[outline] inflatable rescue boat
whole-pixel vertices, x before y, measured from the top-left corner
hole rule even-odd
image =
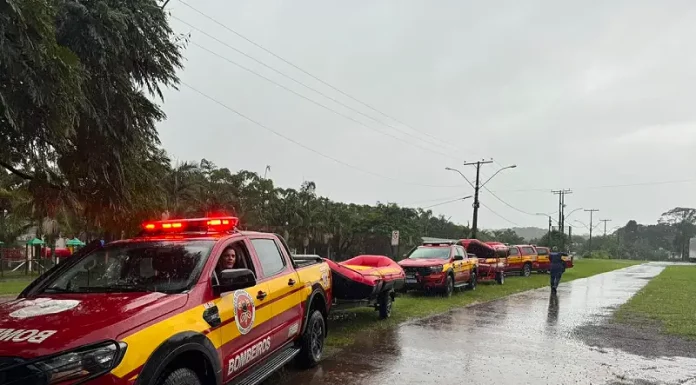
[[[361,255],[339,263],[326,260],[332,271],[333,286],[332,290],[334,298],[346,300],[363,300],[376,298],[382,293],[401,289],[404,284],[405,274],[401,266],[391,259],[385,256],[375,255]]]

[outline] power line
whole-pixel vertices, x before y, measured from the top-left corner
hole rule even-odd
[[[493,192],[486,187],[484,185],[484,189],[488,192],[495,198],[507,206],[521,213],[532,216],[536,216],[536,214],[534,213],[527,212],[516,207],[510,204],[499,197]]]
[[[413,131],[426,136],[441,143],[452,146],[450,142],[438,138],[424,131],[419,130],[394,117],[389,115],[365,102],[347,93],[325,81],[306,70],[277,54],[221,22],[190,5],[183,0],[179,0],[180,3],[202,16],[228,31],[258,48],[296,69],[315,80],[330,88],[344,96],[366,107],[371,110],[408,128]]]
[[[331,108],[304,95],[261,74],[232,60],[221,55],[191,40],[191,43],[215,56],[228,62],[275,85],[297,96],[346,119],[347,119],[373,131],[400,141],[407,144],[430,152],[436,154],[445,156],[454,159],[458,159],[447,154],[436,151],[407,141],[399,137],[372,127],[358,120]]]
[[[456,195],[447,197],[432,199],[418,201],[414,202],[406,203],[399,203],[399,205],[404,206],[410,206],[427,203],[436,202],[453,199],[461,196],[461,194]]]
[[[506,218],[499,214],[483,203],[480,203],[481,205],[493,214],[498,217],[502,219],[507,222],[516,226],[520,226],[520,225]]]
[[[218,38],[176,16],[171,15],[173,18],[210,38],[236,52],[246,57],[280,75],[307,89],[316,93],[327,99],[328,99],[341,106],[377,123],[393,129],[417,140],[421,141],[422,138],[417,137],[402,129],[381,121],[330,96],[292,77],[261,61]],[[211,53],[214,53],[192,40],[191,43]],[[261,75],[248,69],[242,68],[259,76]],[[435,152],[445,156],[451,157],[450,155],[440,152]],[[434,145],[441,146],[441,144],[435,143],[428,143]],[[217,55],[225,60],[230,61],[220,55]],[[236,61],[234,64],[241,67]],[[263,78],[270,81],[268,78],[264,77]],[[278,85],[277,83],[273,82],[274,84]]]
[[[396,181],[403,184],[426,187],[455,187],[453,186],[441,186],[415,183],[407,181],[403,181],[399,179],[383,175],[366,170],[350,164],[314,149],[275,130],[261,123],[212,97],[190,85],[182,81],[181,84],[209,100],[257,126],[262,128],[281,138],[286,140],[315,154],[354,170],[380,178]]]
[[[427,209],[438,206],[455,202],[459,201],[463,201],[465,198],[461,197],[456,199],[455,199],[439,203],[430,206],[422,207],[420,208],[422,209]]]

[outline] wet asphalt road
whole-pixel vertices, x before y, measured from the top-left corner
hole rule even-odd
[[[616,349],[596,348],[586,345],[574,331],[580,326],[602,322],[616,307],[626,301],[664,268],[662,264],[646,264],[560,284],[557,300],[550,296],[548,288],[522,293],[496,301],[458,310],[446,314],[404,324],[392,330],[374,332],[358,340],[354,346],[324,360],[320,366],[308,371],[290,371],[277,385],[353,384],[649,384],[696,384],[696,359],[681,357],[655,358],[637,355]]]

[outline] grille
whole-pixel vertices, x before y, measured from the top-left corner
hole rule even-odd
[[[431,272],[430,268],[426,267],[405,267],[404,270],[406,274],[417,274],[421,276],[426,276],[431,274]]]
[[[0,384],[21,385],[25,384],[40,385],[47,384],[48,380],[45,373],[34,365],[30,364],[23,364],[25,361],[19,358],[13,357],[0,357]]]

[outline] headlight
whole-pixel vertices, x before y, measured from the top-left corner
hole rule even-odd
[[[109,372],[119,364],[125,353],[127,345],[122,342],[109,341],[102,343],[91,345],[58,355],[33,362],[33,364],[45,374],[49,384],[57,384],[65,381],[92,378]]]
[[[442,272],[443,268],[443,265],[438,265],[436,266],[431,266],[430,269],[432,273]]]

